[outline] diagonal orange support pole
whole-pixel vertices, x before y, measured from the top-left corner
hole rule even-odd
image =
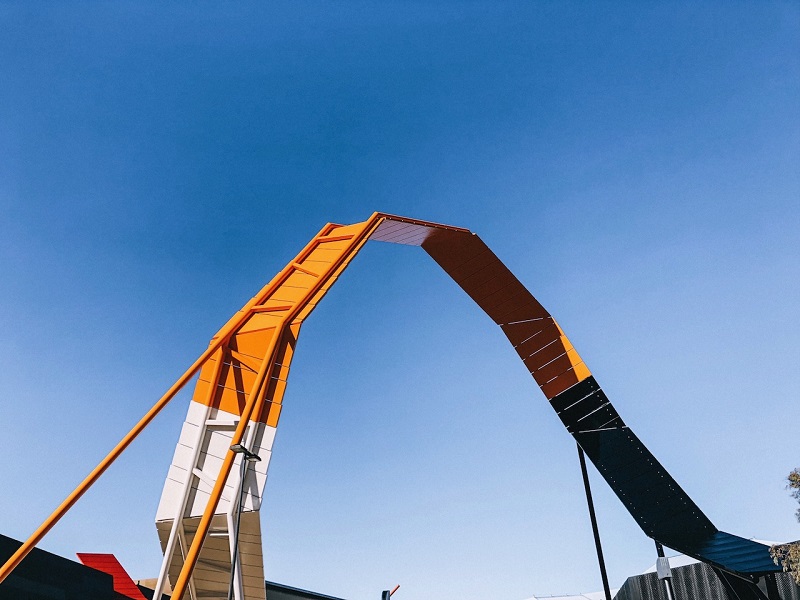
[[[208,348],[162,397],[111,451],[90,473],[5,563],[0,570],[0,582],[2,582],[89,488],[157,415],[200,368],[205,361],[222,345],[224,339],[220,338],[217,342]]]
[[[252,309],[272,293],[292,272],[291,262],[237,313],[223,327],[214,337],[211,344],[201,355],[109,453],[69,495],[0,568],[0,584],[4,581],[41,540],[97,480],[197,372],[212,355],[227,342],[229,338],[246,320],[250,316]],[[295,260],[300,261],[313,250],[315,241],[329,232],[334,227],[328,223],[304,248]],[[376,218],[377,213],[372,216],[371,221]]]

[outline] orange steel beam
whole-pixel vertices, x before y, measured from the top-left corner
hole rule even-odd
[[[325,273],[320,273],[314,285],[308,289],[278,324],[268,347],[254,383],[248,396],[239,422],[231,440],[231,445],[240,444],[252,414],[260,414],[266,395],[266,388],[261,392],[267,373],[271,373],[274,368],[277,350],[286,333],[287,328],[298,315],[317,295],[328,281],[348,259],[355,255],[369,236],[384,218],[380,213],[374,213],[364,224],[360,232],[353,237],[347,247],[336,260],[329,265]],[[213,489],[179,574],[172,591],[172,597],[178,600],[182,599],[198,559],[203,544],[235,459],[235,453],[229,449],[222,464]],[[297,263],[301,262],[302,258],[289,263],[284,271],[293,269],[302,270]],[[325,238],[321,235],[313,239],[307,248],[315,246]]]
[[[272,292],[291,274],[292,268],[290,263],[282,271],[245,305],[241,311],[232,317],[214,337],[211,344],[201,355],[109,453],[69,495],[0,568],[0,584],[4,581],[41,540],[78,500],[97,480],[197,372],[214,353],[225,344],[232,333],[249,317],[251,310]],[[311,252],[315,246],[315,240],[329,232],[334,226],[327,224],[314,239],[307,244],[294,261],[301,260]]]

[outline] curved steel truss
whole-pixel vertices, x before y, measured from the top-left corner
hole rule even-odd
[[[233,556],[237,565],[236,598],[264,599],[259,510],[291,361],[301,325],[368,239],[422,247],[488,315],[499,326],[566,427],[647,536],[711,565],[720,571],[750,581],[777,570],[765,546],[718,530],[625,424],[555,320],[477,236],[464,229],[375,212],[366,222],[349,225],[329,224],[213,337],[209,347],[131,432],[0,570],[0,582],[196,372],[200,372],[157,512],[157,528],[165,555],[158,586],[171,579],[174,598],[226,597]],[[242,456],[229,448],[238,443],[262,457],[260,462],[241,464]],[[234,518],[241,505],[241,519]]]

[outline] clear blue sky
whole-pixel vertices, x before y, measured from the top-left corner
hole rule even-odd
[[[719,527],[747,537],[782,540],[800,537],[782,478],[800,463],[797,442],[800,327],[800,9],[797,3],[378,2],[4,3],[0,3],[0,454],[0,532],[24,539],[205,347],[211,335],[327,221],[356,222],[378,210],[465,226],[477,232],[559,320],[626,421]],[[600,589],[574,444],[499,331],[420,250],[373,243],[367,247],[304,327],[274,453],[262,516],[268,579],[359,600],[401,582],[402,599],[518,599],[529,596]],[[161,557],[152,520],[188,400],[184,395],[171,406],[41,545],[71,558],[76,551],[113,551],[135,578],[155,575]],[[599,520],[613,586],[653,564],[654,549],[603,482],[593,473]]]

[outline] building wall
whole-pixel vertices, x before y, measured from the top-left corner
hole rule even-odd
[[[737,600],[729,595],[711,568],[703,563],[696,563],[672,569],[672,581],[675,594],[675,600]],[[648,573],[628,578],[613,600],[666,600],[666,596],[662,582],[658,580],[656,573]],[[779,573],[776,577],[778,587],[782,600],[800,600],[800,590],[787,573]]]
[[[266,594],[267,600],[341,600],[341,599],[322,594],[317,593],[267,581],[266,584]]]
[[[113,580],[110,575],[87,567],[79,563],[35,548],[20,564],[4,582],[0,583],[0,600],[116,600],[116,595],[113,589]],[[0,563],[4,563],[22,544],[18,541],[0,534]]]

